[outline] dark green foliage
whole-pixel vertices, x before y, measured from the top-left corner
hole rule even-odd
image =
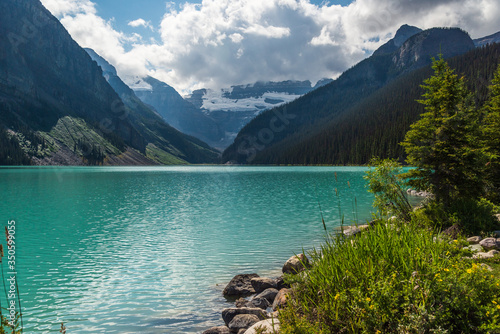
[[[396,159],[403,163],[406,156],[403,147],[399,145],[412,124],[417,120],[424,109],[417,101],[424,94],[420,84],[433,73],[430,66],[403,75],[372,94],[365,95],[361,93],[352,97],[347,94],[345,99],[356,102],[350,107],[343,109],[331,108],[331,110],[345,110],[338,113],[330,112],[330,119],[318,122],[292,134],[288,138],[261,151],[257,148],[255,157],[251,163],[260,164],[328,164],[343,165],[368,163],[373,156]],[[475,103],[482,106],[488,97],[488,86],[499,63],[500,55],[500,44],[494,44],[473,50],[465,54],[448,60],[449,65],[458,73],[466,77],[468,89],[475,93]],[[319,100],[319,105],[307,105],[309,101],[300,99],[292,103],[301,103],[304,112],[316,112],[315,108],[326,107],[325,100]],[[224,151],[224,160],[232,160],[237,158],[236,151],[238,147]],[[262,122],[255,126],[267,127],[266,122]],[[322,91],[316,90],[314,94],[321,95]],[[303,96],[313,100],[310,94]],[[290,115],[291,110],[287,109]]]
[[[411,125],[411,129],[406,135],[403,145],[408,156],[407,161],[410,165],[417,167],[408,172],[407,176],[410,185],[418,189],[431,191],[435,195],[436,200],[448,204],[455,198],[467,198],[476,199],[481,195],[484,188],[482,174],[485,162],[484,156],[480,147],[479,113],[473,105],[471,95],[465,86],[465,79],[457,76],[444,60],[441,58],[434,61],[433,67],[436,73],[430,78],[425,80],[423,100],[418,101],[425,106],[426,111],[417,122]]]
[[[376,167],[366,172],[365,178],[368,182],[369,191],[375,195],[374,207],[378,209],[381,214],[386,215],[395,215],[399,218],[405,221],[410,221],[411,217],[412,207],[408,200],[405,189],[406,181],[401,177],[402,171],[401,165],[391,159],[382,160],[374,159],[371,164]]]
[[[31,160],[25,153],[20,146],[16,138],[8,135],[4,129],[0,129],[0,165],[8,165],[12,166],[21,165],[31,165]]]
[[[500,65],[490,87],[490,95],[488,101],[485,105],[483,111],[486,115],[484,120],[483,131],[486,151],[488,155],[489,161],[487,167],[488,191],[488,197],[498,203],[500,202]]]

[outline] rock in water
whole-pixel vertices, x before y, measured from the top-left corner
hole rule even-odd
[[[245,314],[252,314],[256,316],[261,320],[267,319],[265,313],[262,309],[258,308],[250,308],[244,307],[242,308],[232,308],[224,309],[222,312],[222,318],[226,325],[230,325],[229,324],[233,319],[235,317],[238,315]]]
[[[277,289],[271,288],[269,289],[267,289],[256,296],[255,298],[264,298],[270,302],[272,304],[277,295],[279,291]]]
[[[214,327],[207,330],[202,333],[203,334],[230,334],[230,330],[228,327],[224,326],[219,326],[221,327]]]
[[[266,277],[260,277],[256,278],[252,278],[251,281],[252,286],[254,289],[256,293],[260,293],[265,290],[269,288],[276,288],[276,281]]]
[[[223,296],[241,296],[254,294],[256,290],[252,287],[251,280],[253,278],[257,278],[260,276],[256,274],[241,274],[243,275],[238,275],[233,278],[225,288],[223,291]]]
[[[241,329],[245,329],[245,330],[249,328],[260,321],[260,320],[256,315],[250,314],[241,314],[234,317],[228,326],[231,332],[235,332],[238,333]]]
[[[300,255],[293,256],[289,259],[287,260],[282,269],[283,273],[291,274],[295,274],[305,269],[309,264],[309,262],[307,258],[304,254],[298,254]]]

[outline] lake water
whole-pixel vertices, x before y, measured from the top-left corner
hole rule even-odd
[[[25,333],[58,333],[62,320],[70,333],[198,333],[212,326],[223,324],[220,314],[222,308],[232,306],[220,294],[225,285],[235,274],[256,272],[262,276],[278,276],[283,263],[292,255],[319,245],[325,238],[317,201],[321,204],[327,227],[332,230],[340,224],[339,204],[348,224],[357,219],[360,224],[370,217],[372,197],[366,190],[363,178],[365,168],[349,167],[176,167],[0,168],[0,220],[4,226],[12,219],[16,222],[16,263],[24,317]],[[6,299],[2,291],[1,296],[3,307]]]

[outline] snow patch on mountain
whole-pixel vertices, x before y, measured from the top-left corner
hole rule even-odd
[[[258,97],[252,97],[240,99],[231,99],[224,96],[227,92],[223,90],[217,91],[211,90],[207,90],[203,98],[202,108],[210,112],[218,110],[225,111],[255,111],[255,115],[258,115],[261,111],[278,106],[282,104],[290,102],[300,97],[302,95],[291,94],[284,92],[266,92],[262,95]]]

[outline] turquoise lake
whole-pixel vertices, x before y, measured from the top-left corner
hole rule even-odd
[[[332,231],[340,224],[339,205],[347,223],[363,223],[371,217],[372,195],[367,192],[363,178],[365,167],[260,167],[191,166],[179,167],[0,168],[0,220],[4,226],[11,220],[16,221],[16,265],[26,333],[58,333],[62,321],[70,333],[198,333],[210,327],[223,324],[220,314],[221,310],[232,305],[222,297],[221,290],[235,274],[256,272],[262,276],[279,276],[282,264],[293,254],[319,246],[325,238],[318,201],[321,205],[327,226]],[[5,298],[2,290],[0,297],[4,306]]]

